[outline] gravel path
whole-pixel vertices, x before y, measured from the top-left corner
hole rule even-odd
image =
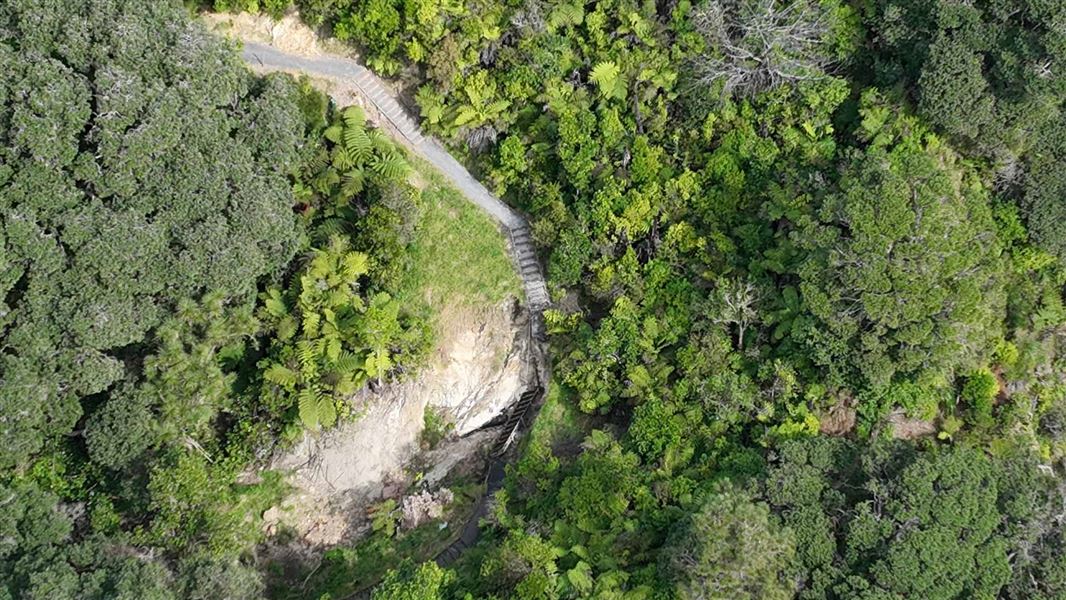
[[[287,53],[266,44],[245,42],[242,58],[258,71],[298,71],[312,76],[331,79],[339,87],[330,93],[339,98],[343,92],[354,93],[367,99],[391,126],[383,129],[398,141],[434,166],[469,200],[497,220],[509,234],[513,257],[524,283],[527,301],[531,310],[537,314],[551,303],[526,219],[495,197],[479,182],[436,139],[422,134],[416,120],[409,115],[383,81],[355,60],[334,56],[307,57]]]

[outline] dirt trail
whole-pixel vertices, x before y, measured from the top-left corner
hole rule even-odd
[[[325,53],[311,57],[285,51],[268,44],[246,41],[242,56],[251,67],[262,72],[278,71],[303,73],[315,78],[326,79],[335,84],[329,93],[342,102],[353,96],[364,98],[374,106],[389,126],[383,129],[397,141],[430,163],[450,181],[465,197],[499,222],[509,235],[514,260],[524,283],[526,298],[531,312],[538,313],[550,303],[544,278],[532,241],[528,224],[525,218],[494,196],[468,172],[466,168],[448,152],[440,142],[422,133],[416,120],[410,116],[384,81],[354,59]]]

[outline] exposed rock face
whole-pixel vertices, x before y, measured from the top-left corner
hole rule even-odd
[[[430,364],[417,379],[385,386],[377,391],[365,390],[351,399],[358,418],[318,435],[307,434],[293,450],[275,460],[272,468],[291,472],[290,481],[297,489],[290,500],[288,519],[279,512],[277,520],[286,522],[315,543],[331,544],[358,534],[360,508],[402,490],[408,478],[402,468],[421,452],[421,438],[426,411],[431,409],[456,426],[454,432],[460,436],[473,432],[496,417],[518,398],[534,375],[533,361],[529,361],[530,342],[525,313],[508,304],[483,315],[454,310],[444,319],[443,336]],[[426,469],[439,478],[465,458],[455,454],[476,452],[481,445],[457,440],[426,456]],[[432,456],[437,456],[442,465],[434,465]],[[314,518],[305,521],[301,514]]]
[[[411,530],[426,522],[441,518],[446,507],[454,501],[454,494],[447,488],[442,488],[433,493],[426,490],[404,497],[401,506],[401,526],[406,530]]]
[[[507,309],[498,311],[490,319],[479,322],[471,320],[458,324],[457,331],[451,336],[450,345],[443,353],[441,362],[428,376],[421,379],[420,394],[427,399],[428,405],[455,425],[455,434],[462,436],[483,426],[497,416],[517,398],[529,380],[527,356],[529,341],[525,314]]]

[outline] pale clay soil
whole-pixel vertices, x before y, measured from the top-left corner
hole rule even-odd
[[[203,21],[211,28],[230,37],[269,44],[289,53],[309,57],[316,57],[326,53],[354,58],[358,58],[357,53],[337,42],[329,40],[321,40],[312,29],[300,21],[298,14],[290,14],[277,21],[266,15],[253,15],[248,13],[232,14],[221,14],[209,13],[202,16]]]
[[[492,442],[495,429],[478,430],[506,408],[524,390],[526,375],[521,352],[523,325],[511,320],[509,307],[501,307],[489,314],[460,310],[444,316],[440,343],[435,350],[433,363],[415,380],[388,385],[377,391],[364,390],[352,398],[353,411],[359,416],[327,432],[306,435],[293,449],[276,458],[271,468],[287,471],[294,491],[284,503],[264,513],[264,526],[269,534],[284,526],[291,528],[305,543],[316,546],[331,546],[356,539],[368,532],[367,508],[386,498],[400,496],[420,474],[423,483],[431,489],[440,485],[450,473],[478,460],[479,450]],[[452,436],[432,452],[422,453],[421,436],[427,407],[456,425]]]

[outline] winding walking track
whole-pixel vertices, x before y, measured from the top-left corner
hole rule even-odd
[[[362,97],[374,107],[384,121],[382,129],[405,147],[431,164],[442,174],[469,200],[494,218],[508,235],[513,259],[523,282],[529,314],[531,344],[537,345],[544,337],[542,312],[550,303],[544,277],[534,248],[528,223],[525,218],[494,196],[479,182],[436,139],[422,134],[418,124],[401,105],[388,86],[377,76],[355,60],[331,55],[309,57],[288,53],[267,44],[244,42],[243,59],[257,71],[266,72],[276,71],[297,72],[331,81],[335,85],[329,92],[339,106],[349,103],[352,95]],[[486,477],[486,491],[457,539],[436,557],[437,562],[444,565],[454,561],[464,549],[476,542],[479,532],[479,522],[488,512],[488,498],[503,485],[505,454],[519,431],[531,421],[530,411],[535,412],[544,391],[544,382],[538,382],[534,387],[524,392],[517,403],[512,406],[492,452],[492,457]]]

